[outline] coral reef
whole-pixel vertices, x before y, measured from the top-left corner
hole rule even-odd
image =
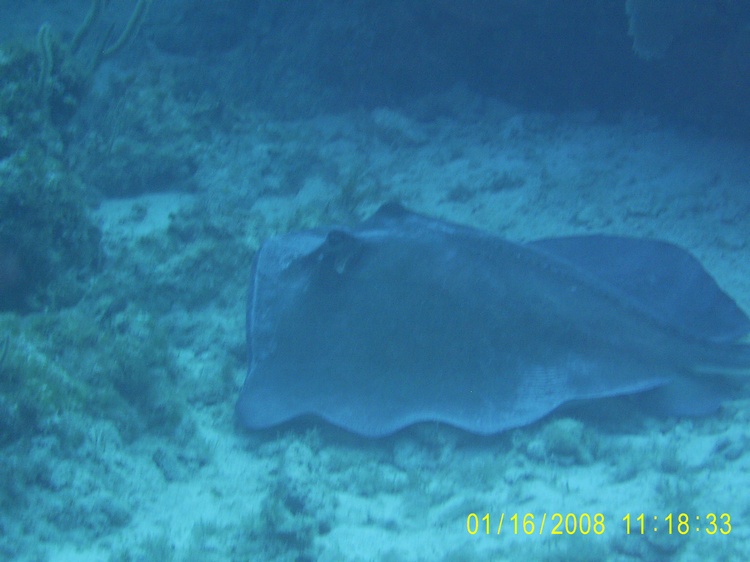
[[[126,27],[114,42],[109,42],[110,31],[94,47],[93,60],[86,63],[78,53],[103,9],[104,0],[93,0],[89,13],[70,43],[63,42],[46,23],[41,26],[34,40],[19,40],[0,46],[0,215],[3,219],[0,225],[0,310],[23,310],[44,305],[64,306],[76,301],[84,291],[80,278],[98,266],[100,234],[89,213],[91,198],[87,189],[75,171],[68,164],[69,123],[89,90],[94,72],[101,61],[119,52],[137,32],[151,0],[139,0]]]
[[[11,442],[41,432],[52,417],[63,413],[85,413],[113,421],[124,439],[131,440],[144,431],[172,434],[182,419],[182,406],[177,394],[166,389],[175,375],[175,365],[166,346],[164,333],[144,314],[132,309],[125,309],[96,321],[79,311],[71,310],[52,315],[33,315],[22,319],[9,314],[0,318],[0,327],[8,336],[3,362],[0,366],[0,444]]]
[[[137,77],[130,76],[112,80],[106,97],[92,97],[86,111],[78,117],[80,134],[77,143],[70,148],[71,161],[86,183],[105,197],[126,197],[144,193],[171,190],[190,191],[194,189],[193,177],[197,168],[203,139],[212,134],[210,127],[219,125],[211,121],[216,114],[208,113],[200,100],[179,98],[179,89],[170,79],[169,72],[162,69],[151,72],[145,67]],[[111,103],[113,97],[117,99],[117,103]]]

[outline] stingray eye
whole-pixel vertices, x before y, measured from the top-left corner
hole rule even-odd
[[[344,253],[349,253],[352,248],[356,248],[358,244],[357,238],[341,230],[331,230],[326,237],[324,245],[325,250],[327,254]]]
[[[326,237],[326,241],[321,249],[321,253],[319,259],[322,265],[338,275],[344,274],[362,252],[362,243],[354,236],[342,230],[331,230]]]

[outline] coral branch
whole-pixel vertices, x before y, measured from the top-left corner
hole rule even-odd
[[[102,58],[107,58],[117,53],[121,48],[127,44],[140,28],[146,13],[151,3],[151,0],[139,0],[125,28],[119,38],[110,46],[103,49],[102,54]]]
[[[80,47],[82,42],[88,34],[94,23],[100,18],[105,2],[105,0],[92,0],[90,9],[81,25],[76,32],[71,42],[70,47],[71,53],[75,54]]]

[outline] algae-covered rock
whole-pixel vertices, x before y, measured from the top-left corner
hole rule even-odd
[[[65,163],[63,127],[75,111],[85,88],[85,75],[68,57],[64,48],[42,28],[36,45],[17,43],[0,47],[0,310],[19,310],[47,305],[65,305],[77,300],[82,290],[79,280],[81,273],[94,267],[99,254],[99,231],[91,219],[86,188]]]
[[[129,307],[104,317],[90,305],[86,310],[70,309],[52,315],[34,314],[22,317],[12,314],[0,315],[0,332],[6,336],[0,343],[0,445],[42,432],[50,427],[50,421],[61,415],[82,415],[112,421],[124,440],[130,441],[145,433],[173,435],[184,416],[183,400],[175,388],[176,368],[163,331],[145,314]]]
[[[168,73],[157,76],[143,69],[138,76],[127,76],[111,81],[106,97],[97,99],[94,95],[80,119],[82,125],[79,142],[71,148],[71,157],[77,170],[91,188],[106,198],[128,197],[151,192],[174,191],[193,191],[195,187],[194,175],[197,170],[204,140],[212,134],[213,116],[202,100],[181,98],[175,85],[170,83]],[[112,97],[118,99],[117,103],[112,103]]]

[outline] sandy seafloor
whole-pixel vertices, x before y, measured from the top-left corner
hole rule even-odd
[[[79,501],[106,512],[110,503],[125,505],[130,517],[124,527],[113,524],[109,513],[94,533],[28,522],[28,532],[38,544],[28,557],[59,562],[190,560],[450,561],[467,560],[741,560],[750,555],[750,433],[750,403],[744,396],[726,403],[720,414],[700,419],[654,419],[636,412],[613,424],[556,415],[528,427],[481,439],[448,427],[424,424],[380,441],[351,436],[322,424],[304,423],[256,434],[236,427],[232,411],[245,371],[234,368],[231,392],[190,403],[188,414],[204,446],[202,461],[171,473],[157,458],[196,454],[179,441],[146,437],[125,445],[108,421],[93,426],[65,480]],[[662,238],[689,249],[745,311],[750,311],[750,145],[664,128],[655,120],[637,114],[611,123],[589,113],[562,115],[527,113],[456,89],[439,100],[442,110],[382,108],[292,122],[252,115],[229,132],[215,136],[204,145],[194,193],[163,193],[103,202],[98,211],[106,252],[158,273],[163,264],[153,263],[144,241],[166,236],[174,217],[208,205],[230,209],[237,239],[253,251],[265,236],[334,216],[353,223],[372,214],[383,201],[397,200],[416,211],[485,229],[514,240],[593,232]],[[200,385],[201,378],[222,368],[229,349],[243,349],[245,299],[223,297],[183,311],[185,330],[169,344],[180,368],[179,385]],[[551,536],[553,513],[605,515],[604,533]],[[514,514],[548,518],[542,534],[513,533],[509,519]],[[625,534],[624,515],[659,516],[658,532]],[[707,536],[705,518],[710,513],[731,515],[731,534]],[[690,513],[692,532],[666,536],[664,516]],[[467,516],[490,514],[491,533],[467,533]],[[242,256],[233,275],[248,276],[249,260]],[[217,271],[213,280],[217,296],[227,272]],[[189,239],[175,261],[196,250]],[[506,519],[500,536],[494,532],[503,514]]]

